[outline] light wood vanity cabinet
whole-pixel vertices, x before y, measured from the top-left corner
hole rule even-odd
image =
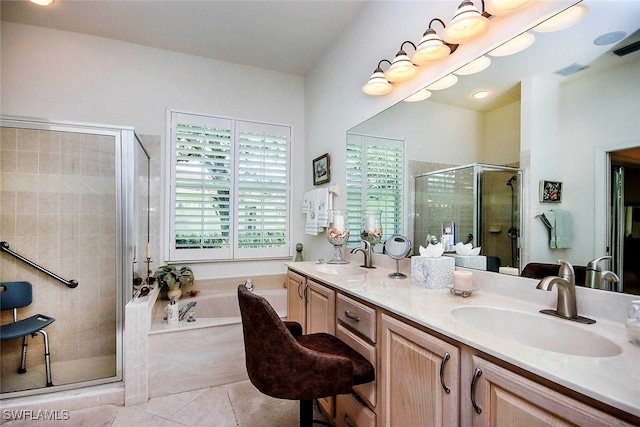
[[[307,299],[306,295],[307,289],[307,277],[290,270],[288,271],[287,290],[287,320],[298,322],[302,327],[304,333],[306,333],[306,303]]]
[[[631,426],[631,425],[581,402],[497,365],[475,355],[471,358],[473,362],[473,372],[467,373],[473,377],[469,397],[472,401],[471,421],[465,424],[475,427],[504,426],[573,426],[594,427]]]
[[[316,333],[323,332],[335,335],[335,328],[336,318],[335,313],[336,307],[334,291],[311,279],[307,279],[307,293],[306,291],[307,300],[306,327],[307,333]]]
[[[380,364],[378,371],[378,379],[380,383],[380,395],[379,426],[458,426],[460,386],[460,353],[457,347],[408,324],[386,314],[381,314]]]

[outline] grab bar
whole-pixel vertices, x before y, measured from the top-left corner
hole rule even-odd
[[[4,251],[34,268],[42,272],[63,283],[70,288],[76,288],[78,285],[78,281],[73,279],[71,280],[67,280],[44,268],[26,258],[15,252],[9,249],[10,247],[8,242],[2,241],[0,244],[0,250]]]

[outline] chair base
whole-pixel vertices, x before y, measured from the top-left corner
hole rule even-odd
[[[321,420],[313,420],[313,400],[300,400],[300,427],[311,427],[315,424],[319,424],[330,427],[336,427],[332,424]]]

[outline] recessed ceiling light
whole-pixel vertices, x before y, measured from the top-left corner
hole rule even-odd
[[[515,37],[503,44],[489,52],[488,54],[492,56],[497,57],[508,56],[522,51],[529,47],[535,41],[535,37],[532,33],[525,32]]]
[[[448,88],[456,84],[458,80],[457,76],[453,75],[454,74],[450,74],[446,76],[435,82],[427,87],[428,90],[440,90]]]
[[[489,94],[489,92],[485,90],[481,90],[483,91],[479,91],[472,94],[472,97],[476,99],[482,99],[486,98]]]
[[[54,0],[29,0],[33,3],[42,6],[47,6],[51,5],[56,1]]]
[[[477,73],[484,70],[489,67],[491,63],[491,59],[486,56],[481,56],[455,71],[453,73],[457,75],[469,75]]]
[[[568,27],[580,21],[587,14],[589,9],[584,3],[580,3],[568,8],[534,27],[534,30],[538,32],[551,32],[560,30]]]
[[[615,43],[623,39],[628,34],[623,31],[615,31],[603,34],[598,37],[593,41],[594,45],[606,45]]]

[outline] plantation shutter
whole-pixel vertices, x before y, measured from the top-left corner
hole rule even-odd
[[[214,260],[290,257],[289,216],[289,159],[291,132],[290,127],[172,112],[171,119],[172,150],[171,155],[171,217],[170,222],[171,242],[168,255],[171,261]]]
[[[288,181],[288,166],[290,131],[288,127],[242,122],[237,122],[238,159],[238,209],[237,258],[286,256],[290,253],[287,232]]]
[[[359,234],[361,226],[361,212],[365,210],[381,210],[381,223],[383,232],[381,243],[393,234],[402,233],[404,168],[404,142],[399,140],[351,134],[348,139],[347,150],[347,203],[349,211],[357,214],[349,216],[349,224],[352,231],[350,238],[350,243],[359,244]]]

